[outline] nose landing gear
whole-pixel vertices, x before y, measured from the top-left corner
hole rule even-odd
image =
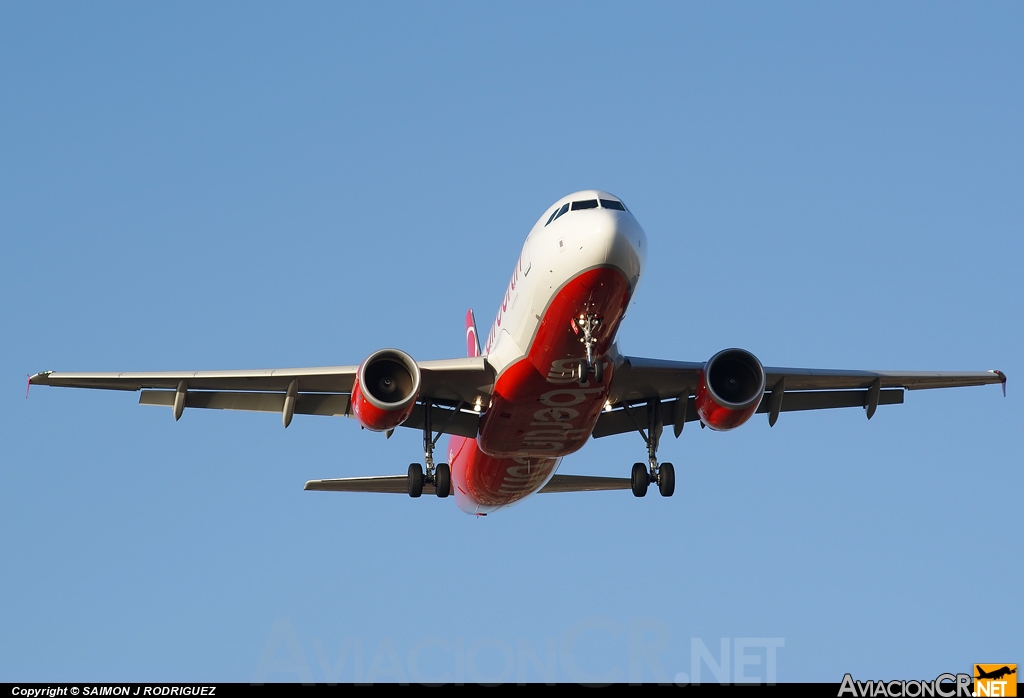
[[[601,357],[595,357],[596,338],[595,334],[603,319],[598,315],[587,313],[581,313],[578,317],[571,319],[571,326],[574,332],[579,335],[580,342],[584,344],[586,358],[580,361],[578,378],[581,385],[587,382],[588,375],[593,374],[595,383],[601,384],[603,380],[603,361]]]

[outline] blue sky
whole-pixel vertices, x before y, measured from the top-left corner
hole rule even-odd
[[[1022,364],[1024,173],[1024,9],[1018,4],[433,4],[7,5],[0,8],[0,434],[0,680],[344,680],[546,678],[681,680],[701,648],[735,674],[767,679],[769,645],[775,644],[778,681],[930,677],[981,662],[1024,662],[1021,623]],[[529,227],[555,198],[591,186],[621,195],[646,229],[653,253],[618,340],[625,354],[699,361],[728,346],[747,347],[768,365],[911,370],[1004,370],[1010,379],[1007,399],[994,387],[908,393],[904,406],[881,408],[870,424],[859,410],[784,415],[771,430],[762,416],[730,434],[689,428],[661,449],[677,470],[677,495],[636,500],[626,492],[537,497],[484,520],[465,516],[448,500],[303,492],[306,479],[401,472],[421,455],[415,431],[386,440],[344,420],[300,416],[286,432],[275,415],[189,411],[175,424],[168,410],[137,406],[137,395],[38,388],[24,399],[25,374],[43,370],[172,370],[354,364],[379,347],[398,346],[420,360],[461,356],[465,308],[489,324]],[[561,472],[624,475],[645,452],[640,438],[626,435],[593,443],[564,461]]]

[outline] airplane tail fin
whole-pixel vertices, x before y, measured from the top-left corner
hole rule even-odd
[[[473,310],[469,308],[465,320],[466,331],[467,357],[476,357],[482,354]]]

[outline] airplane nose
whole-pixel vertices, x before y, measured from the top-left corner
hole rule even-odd
[[[541,219],[524,249],[537,258],[552,253],[551,264],[561,264],[579,269],[602,267],[618,268],[630,281],[632,287],[639,279],[641,270],[645,262],[647,242],[645,233],[631,212],[613,197],[603,198],[600,192],[582,191],[568,197],[571,201],[548,213],[548,219]]]
[[[597,222],[593,231],[595,247],[599,249],[603,263],[620,268],[630,278],[637,277],[646,257],[646,237],[642,229],[630,213],[611,210],[602,210],[601,220]]]

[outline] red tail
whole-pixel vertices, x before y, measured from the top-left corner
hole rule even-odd
[[[467,354],[470,357],[481,356],[481,350],[473,310],[469,309],[465,318],[466,332]]]

